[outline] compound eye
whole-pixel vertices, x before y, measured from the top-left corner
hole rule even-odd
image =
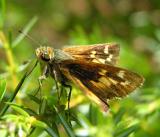
[[[42,60],[46,61],[50,61],[50,58],[48,54],[46,53],[45,52],[42,56]]]

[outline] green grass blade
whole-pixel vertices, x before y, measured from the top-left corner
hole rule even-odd
[[[20,114],[26,117],[29,117],[30,116],[22,107],[17,105],[13,103],[8,103],[12,109],[19,113]]]
[[[1,101],[2,100],[4,95],[6,91],[6,80],[1,80],[0,78],[0,103]]]
[[[114,115],[114,122],[116,126],[120,121],[121,121],[123,116],[125,113],[125,109],[124,108],[120,108],[118,112]]]
[[[22,30],[24,34],[27,34],[31,29],[36,22],[37,22],[38,18],[37,17],[33,17],[27,25],[25,26],[23,30]],[[15,47],[24,39],[25,35],[21,34],[19,34],[19,35],[13,42],[12,47]]]
[[[22,86],[25,80],[32,72],[37,65],[38,61],[36,61],[36,62],[30,71],[27,71],[23,76],[17,86],[14,92],[10,98],[7,102],[12,102],[20,89]],[[0,113],[0,117],[4,115],[8,109],[9,108],[9,104],[6,104],[3,108]]]
[[[5,16],[5,6],[6,8],[5,4],[5,0],[1,0],[0,3],[0,29],[2,29],[4,24]]]
[[[137,124],[132,126],[131,126],[125,129],[120,132],[115,134],[115,137],[127,137],[132,133],[136,131],[139,127]]]
[[[56,108],[55,109],[60,120],[62,125],[63,125],[69,137],[75,137],[75,135],[71,128],[70,127],[67,122],[63,117],[61,113],[60,114]]]
[[[51,135],[51,137],[59,137],[53,129],[48,126],[45,130],[46,130],[49,135]]]

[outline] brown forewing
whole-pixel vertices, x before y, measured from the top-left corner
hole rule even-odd
[[[94,95],[94,97],[96,97],[102,102],[106,104],[107,104],[107,100],[116,97],[123,97],[125,96],[143,84],[144,78],[139,75],[133,72],[129,71],[128,70],[116,67],[110,65],[94,63],[90,63],[78,60],[74,61],[75,60],[69,60],[71,61],[66,61],[60,64],[60,68],[62,73],[70,80],[75,84],[80,87],[83,91],[88,93],[88,95]]]
[[[64,48],[62,50],[66,52],[72,56],[77,60],[81,60],[89,62],[93,62],[103,64],[108,64],[115,65],[117,61],[119,54],[120,47],[116,44],[112,43],[114,44],[109,43],[105,43],[103,44],[86,45],[73,46]]]

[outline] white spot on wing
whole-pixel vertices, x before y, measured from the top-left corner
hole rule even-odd
[[[128,81],[123,82],[119,83],[124,86],[130,85],[130,82]]]
[[[92,52],[90,53],[95,55],[96,53],[96,51],[90,51]]]
[[[100,83],[99,84],[100,86],[102,82],[103,83],[102,87],[103,86],[102,88],[104,88],[104,84],[105,85],[109,87],[111,84],[111,82],[107,79],[105,77],[101,77],[99,80]]]
[[[93,58],[95,58],[96,52],[97,51],[91,51],[90,57]]]
[[[100,63],[101,62],[103,64],[105,64],[105,60],[103,59],[98,59]]]
[[[101,75],[105,75],[107,71],[108,70],[101,69],[101,71],[97,72]]]
[[[108,48],[108,46],[105,46],[104,53],[107,54],[109,53]]]
[[[100,63],[99,60],[95,59],[93,59],[92,62],[96,63]]]
[[[114,80],[111,78],[108,79],[112,82],[112,83],[116,85],[118,82]]]
[[[120,72],[116,75],[119,77],[123,79],[125,74],[125,72],[121,70],[122,71],[118,71]]]
[[[111,53],[108,58],[105,59],[109,62],[111,62],[111,61],[113,57],[113,55]]]

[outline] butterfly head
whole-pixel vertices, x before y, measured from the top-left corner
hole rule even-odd
[[[50,47],[41,47],[36,49],[36,54],[37,58],[45,62],[48,62],[54,58],[54,49]]]

